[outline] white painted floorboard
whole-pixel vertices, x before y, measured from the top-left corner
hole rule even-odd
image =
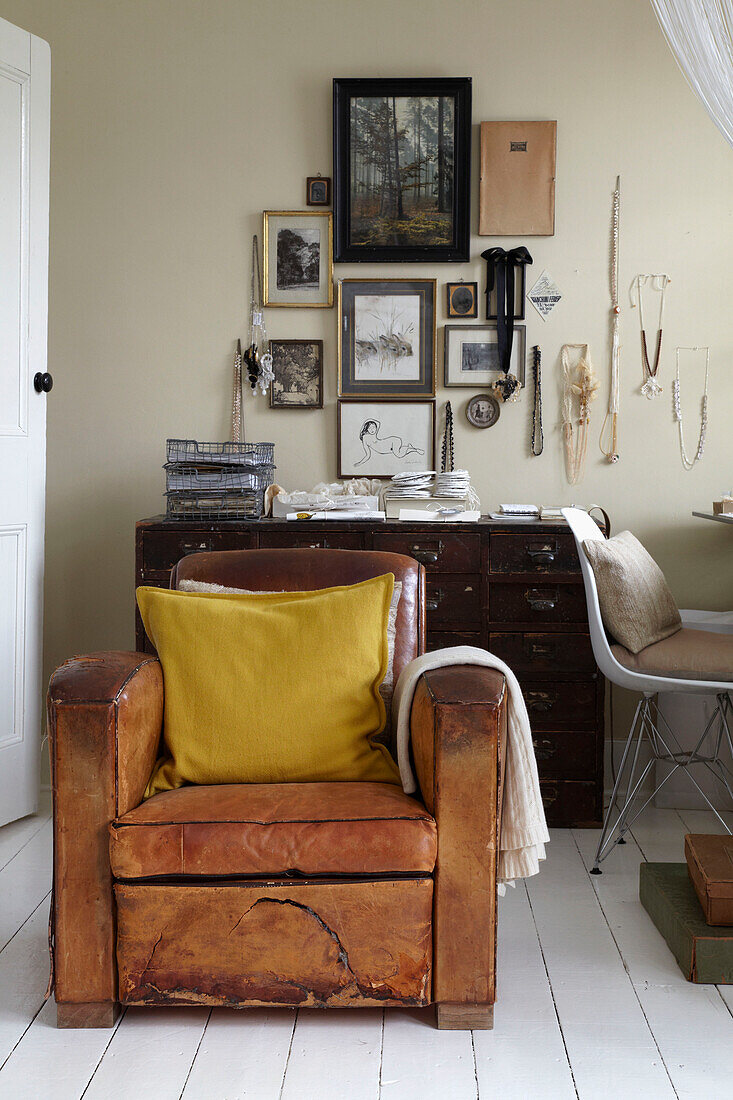
[[[638,867],[642,859],[682,862],[684,832],[721,832],[721,825],[709,811],[648,809],[635,825],[628,844],[613,850],[600,877],[588,876],[599,832],[555,830],[541,874],[500,899],[498,970],[499,993],[493,1032],[437,1032],[433,1010],[286,1010],[129,1009],[114,1030],[65,1031],[55,1028],[55,1005],[42,1002],[48,974],[47,925],[51,862],[47,803],[38,815],[0,830],[0,1099],[7,1100],[317,1100],[621,1100],[642,1095],[647,1100],[733,1100],[733,988],[688,984],[638,900]]]

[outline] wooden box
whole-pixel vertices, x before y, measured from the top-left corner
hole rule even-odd
[[[733,926],[733,837],[726,834],[686,834],[685,839],[685,856],[690,877],[708,925],[715,926]]]
[[[733,984],[733,932],[726,928],[714,928],[705,923],[694,889],[690,881],[686,863],[641,863],[640,869],[639,893],[641,902],[677,960],[688,981],[703,984]]]

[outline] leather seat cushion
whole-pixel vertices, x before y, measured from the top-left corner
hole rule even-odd
[[[433,871],[437,848],[437,825],[423,805],[393,784],[372,782],[312,783],[187,786],[158,794],[110,824],[111,869],[116,878],[134,879],[164,876],[217,876],[284,875],[293,871],[305,875],[339,875],[424,874]]]
[[[612,646],[612,652],[617,661],[625,667],[635,672],[686,679],[733,682],[733,635],[683,628],[672,636],[648,646],[634,655],[619,644]]]

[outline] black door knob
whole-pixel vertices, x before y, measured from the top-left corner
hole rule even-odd
[[[51,375],[52,374],[37,372],[34,377],[34,388],[39,394],[43,392],[49,393],[53,386],[53,379]]]

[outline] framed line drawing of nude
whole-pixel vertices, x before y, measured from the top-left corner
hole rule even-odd
[[[435,404],[433,400],[408,401],[388,400],[340,401],[338,405],[337,437],[339,478],[355,477],[390,478],[398,472],[434,470],[434,436]]]

